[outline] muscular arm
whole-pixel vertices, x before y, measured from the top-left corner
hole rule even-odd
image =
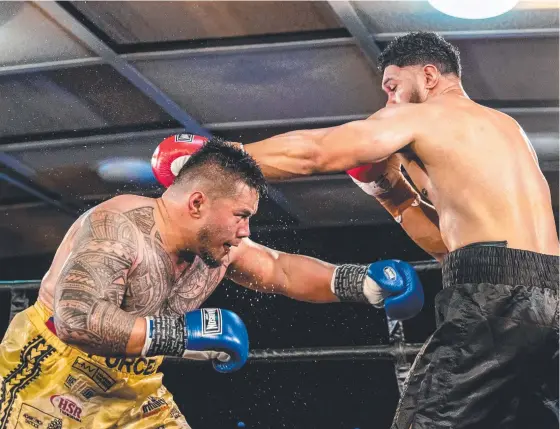
[[[401,226],[407,234],[420,248],[440,262],[449,251],[443,242],[438,225],[439,221],[438,215],[433,207],[424,201],[420,201],[420,205],[411,207],[403,213],[402,217]]]
[[[439,217],[433,206],[422,200],[420,196],[404,176],[401,170],[402,165],[424,197],[429,198],[432,192],[431,185],[427,175],[417,163],[400,154],[394,154],[386,161],[371,166],[370,170],[361,173],[360,177],[364,179],[365,183],[356,182],[367,193],[375,199],[395,218],[400,219],[400,224],[409,237],[420,247],[440,262],[448,251],[443,241],[439,228]]]
[[[411,207],[408,213],[404,213],[401,225],[405,231],[413,240],[421,248],[436,259],[441,262],[448,251],[447,247],[444,242],[439,227],[439,217],[434,207],[430,204],[423,200],[420,200],[419,206]],[[429,199],[433,193],[431,183],[425,171],[421,168],[417,162],[413,161],[402,155],[396,153],[395,157],[402,162],[404,168],[416,186],[420,191],[423,197]]]
[[[306,256],[285,253],[270,249],[245,238],[237,250],[227,271],[226,276],[237,283],[254,290],[267,293],[278,293],[297,300],[318,303],[339,302],[338,298],[332,293],[330,286],[335,267],[334,265]]]
[[[89,353],[105,356],[139,355],[143,346],[145,334],[145,322],[143,318],[138,318],[120,309],[121,304],[125,293],[128,275],[133,266],[138,253],[138,244],[136,228],[123,214],[109,211],[93,211],[84,221],[76,236],[71,252],[56,286],[54,301],[54,321],[58,336],[65,342],[78,347]]]
[[[285,179],[299,176],[342,171],[361,165],[382,160],[415,140],[415,136],[426,121],[425,106],[412,104],[383,108],[366,120],[356,121],[335,127],[315,130],[294,131],[251,144],[245,145],[245,150],[256,159],[268,179]]]

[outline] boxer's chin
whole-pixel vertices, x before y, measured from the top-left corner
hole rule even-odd
[[[413,89],[410,95],[409,100],[408,102],[418,104],[423,102],[422,98],[418,89]]]
[[[223,263],[221,256],[219,259],[215,256],[212,253],[209,249],[202,249],[200,255],[201,258],[206,265],[211,268],[217,268],[221,267]]]
[[[209,228],[203,228],[198,232],[199,248],[199,256],[208,267],[213,268],[219,268],[222,264],[222,259],[227,255],[222,245],[217,249],[211,244],[212,240],[211,234]]]

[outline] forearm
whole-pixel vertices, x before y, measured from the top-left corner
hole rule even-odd
[[[306,256],[290,254],[281,254],[279,260],[285,279],[281,289],[281,294],[297,300],[315,303],[328,303],[340,301],[331,289],[331,283],[336,266],[320,260]]]
[[[144,318],[139,318],[124,311],[112,303],[102,300],[95,301],[92,305],[86,304],[88,298],[76,296],[76,301],[65,300],[63,294],[63,299],[59,300],[55,308],[54,319],[57,336],[63,341],[79,348],[86,352],[101,356],[140,356],[146,335],[146,324]]]
[[[268,179],[284,179],[315,174],[326,174],[344,171],[362,164],[384,159],[400,147],[393,145],[397,138],[388,138],[378,120],[369,119],[362,121],[355,121],[335,127],[311,130],[294,131],[251,144],[246,145],[245,149],[257,162]]]
[[[321,173],[325,174],[344,171],[364,164],[377,162],[385,159],[411,143],[414,142],[417,130],[425,125],[418,105],[410,104],[399,107],[385,108],[380,110],[365,120],[352,121],[336,127],[320,129],[295,131],[244,146],[248,153],[255,158],[268,179],[281,179]]]
[[[321,135],[321,131],[308,130],[291,132],[250,144],[244,146],[245,151],[256,160],[267,179],[272,180],[282,180],[302,176],[310,175],[318,172],[318,162],[319,148],[315,141]]]
[[[385,181],[388,187],[384,192],[370,193],[400,224],[403,229],[412,240],[421,248],[426,252],[438,260],[441,260],[448,251],[443,241],[439,228],[439,217],[436,211],[433,207],[422,200],[420,196],[408,182],[404,176],[400,173],[389,172],[389,175],[394,174],[398,175]]]
[[[444,256],[448,253],[448,249],[444,243],[438,226],[439,220],[437,213],[432,206],[421,200],[418,206],[412,206],[403,212],[400,225],[410,238],[423,250],[432,256],[437,260],[441,262]]]
[[[246,240],[244,244],[243,255],[238,257],[228,268],[227,277],[239,284],[259,292],[279,294],[298,300],[319,303],[337,302],[337,298],[331,291],[330,286],[335,266],[311,257],[280,252]]]

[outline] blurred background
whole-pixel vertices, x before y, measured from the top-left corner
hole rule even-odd
[[[556,215],[558,211],[559,63],[559,2],[553,1],[521,1],[508,13],[484,19],[462,19],[441,13],[427,1],[380,1],[152,2],[148,1],[0,2],[0,280],[40,279],[48,268],[58,244],[73,221],[87,208],[123,192],[157,197],[162,190],[154,181],[149,164],[152,152],[163,137],[180,132],[211,134],[246,143],[294,129],[332,126],[367,116],[386,104],[374,58],[392,38],[410,31],[437,31],[461,50],[464,87],[472,99],[512,115],[528,133],[550,186]],[[234,375],[215,374],[209,366],[164,364],[165,381],[193,428],[388,428],[399,396],[392,362],[353,361],[270,364],[251,363]],[[387,257],[413,261],[429,259],[400,229],[385,212],[344,175],[334,174],[271,184],[271,193],[253,220],[253,239],[276,249],[315,256],[331,262],[370,262]],[[387,344],[388,336],[384,313],[361,305],[314,305],[253,293],[225,281],[206,305],[234,309],[247,323],[253,348],[275,348]],[[433,299],[442,286],[438,270],[421,275],[427,288],[427,304],[421,315],[404,325],[407,342],[422,342],[434,328]],[[10,312],[10,294],[0,291],[0,336],[4,331]]]

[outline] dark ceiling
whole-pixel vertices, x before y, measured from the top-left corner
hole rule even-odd
[[[366,116],[386,103],[373,56],[394,36],[410,30],[438,30],[461,49],[464,66],[464,86],[472,98],[514,116],[528,132],[553,192],[554,205],[558,207],[558,85],[559,13],[556,1],[523,2],[507,15],[480,21],[454,19],[436,12],[426,1],[326,2],[95,2],[0,2],[0,83],[2,114],[0,118],[0,258],[52,253],[77,214],[93,204],[125,191],[154,196],[161,190],[154,182],[129,176],[110,182],[99,175],[99,167],[104,161],[125,158],[147,163],[159,140],[178,131],[207,132],[247,143],[283,131],[305,127],[327,126]],[[274,184],[272,195],[263,205],[254,223],[256,230],[289,226],[298,229],[338,226],[389,224],[390,218],[343,174]]]

